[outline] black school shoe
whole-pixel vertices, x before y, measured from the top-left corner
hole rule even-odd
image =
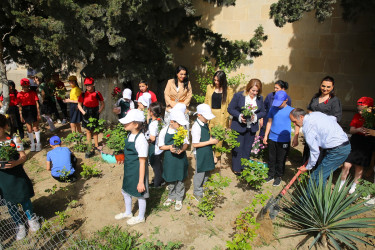
[[[272,181],[273,180],[275,179],[272,177],[268,177],[265,179],[265,183],[268,183]]]
[[[281,183],[281,177],[276,177],[273,183],[273,186],[279,186]]]
[[[85,155],[86,160],[87,159],[93,157],[95,155],[95,151],[89,151],[91,152],[86,152]]]

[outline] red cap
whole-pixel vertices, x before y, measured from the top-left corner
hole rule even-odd
[[[23,86],[29,86],[30,84],[30,83],[29,79],[25,78],[22,78],[20,82],[20,85]]]
[[[94,79],[91,77],[86,77],[84,81],[84,85],[89,85],[94,84]]]
[[[372,107],[374,104],[373,98],[369,97],[362,97],[357,101],[357,105],[359,106],[363,106]]]

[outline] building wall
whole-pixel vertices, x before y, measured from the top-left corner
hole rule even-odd
[[[264,84],[263,96],[267,94],[273,90],[274,82],[279,79],[287,81],[290,85],[289,93],[295,107],[305,108],[318,89],[322,78],[327,75],[333,76],[336,81],[335,90],[343,105],[344,114],[342,125],[348,124],[355,110],[355,104],[357,99],[362,96],[368,96],[375,97],[375,86],[372,76],[372,71],[375,67],[374,58],[375,54],[374,43],[375,45],[374,33],[371,29],[374,17],[364,16],[355,23],[345,23],[341,17],[342,11],[339,5],[335,6],[333,16],[322,23],[318,23],[314,17],[314,13],[305,14],[301,20],[291,24],[287,24],[282,28],[277,28],[269,17],[270,6],[276,0],[236,0],[236,6],[217,8],[201,0],[197,0],[198,14],[202,15],[202,25],[222,34],[226,38],[232,40],[248,40],[252,38],[254,31],[260,23],[263,27],[265,32],[268,36],[268,40],[262,46],[263,56],[254,59],[254,64],[239,69],[236,73],[245,73],[246,79],[259,78]],[[183,64],[192,69],[198,69],[203,51],[201,44],[192,44],[182,49],[174,49],[176,64]]]

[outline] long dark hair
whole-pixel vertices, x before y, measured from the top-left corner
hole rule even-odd
[[[333,88],[329,95],[330,95],[330,98],[333,98],[335,96],[334,89],[335,82],[333,77],[329,76],[324,77],[321,81],[321,85],[323,81],[327,81],[332,83]],[[322,94],[321,89],[319,86],[318,94],[317,92],[314,96],[314,98],[317,98]]]
[[[289,86],[288,82],[281,80],[279,80],[275,82],[275,86],[276,84],[280,86],[280,88],[281,88],[285,90],[289,89],[288,88],[288,84]]]
[[[151,103],[149,107],[150,112],[154,114],[157,118],[161,118],[163,113],[163,108],[162,104],[158,102],[153,102],[155,103]]]
[[[10,80],[8,80],[8,85],[13,87],[12,88],[13,93],[17,93],[17,90],[16,90],[14,81]]]
[[[213,85],[215,88],[215,77],[217,77],[219,82],[219,85],[222,89],[222,101],[223,105],[225,103],[227,98],[227,94],[228,84],[225,72],[223,71],[218,71],[214,74],[213,79]]]
[[[189,74],[187,68],[185,66],[179,65],[176,69],[174,77],[176,88],[178,87],[178,81],[177,74],[182,70],[186,71],[186,76],[184,80],[183,79],[184,89],[187,89],[188,88],[189,78]]]

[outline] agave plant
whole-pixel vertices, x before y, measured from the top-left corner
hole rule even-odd
[[[307,239],[313,235],[314,239],[308,248],[310,249],[319,242],[326,246],[328,242],[337,249],[341,249],[340,245],[343,244],[352,249],[357,249],[356,242],[360,242],[371,246],[375,246],[365,239],[372,238],[374,240],[375,236],[358,231],[358,228],[375,228],[375,218],[357,218],[357,216],[372,209],[373,208],[364,206],[365,201],[356,202],[361,195],[356,192],[348,194],[351,184],[348,179],[340,191],[338,182],[332,189],[332,173],[327,183],[323,186],[323,178],[320,176],[319,184],[310,183],[306,185],[299,185],[297,189],[291,196],[291,200],[283,199],[282,205],[284,216],[281,217],[288,222],[292,228],[297,228],[299,230],[288,235],[307,235]]]

